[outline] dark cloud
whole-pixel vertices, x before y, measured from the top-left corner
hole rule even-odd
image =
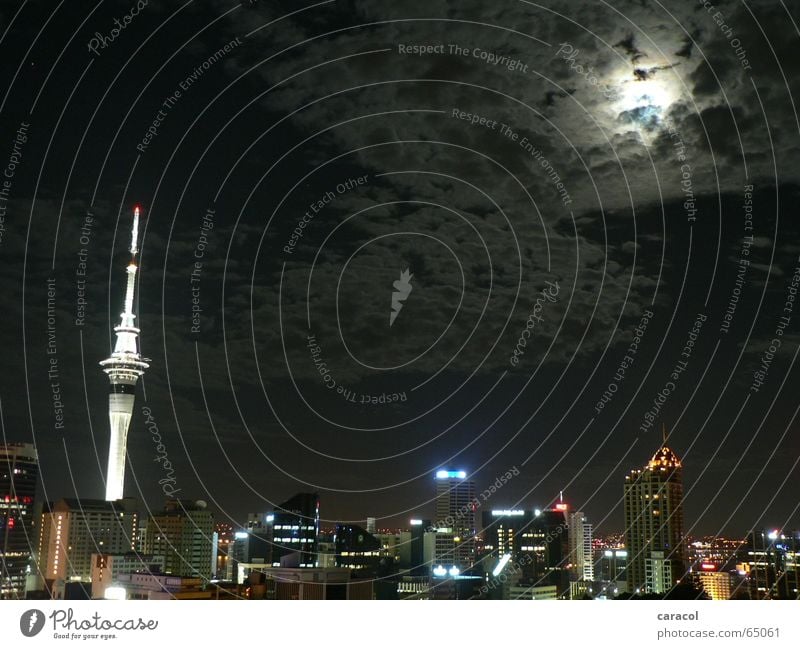
[[[622,40],[615,44],[614,47],[622,49],[623,52],[630,57],[631,62],[635,63],[642,59],[647,57],[647,54],[636,47],[636,40],[633,34],[630,34]]]

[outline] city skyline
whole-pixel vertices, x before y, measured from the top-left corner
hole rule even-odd
[[[0,549],[2,599],[17,599],[42,592],[55,599],[177,598],[180,592],[209,594],[212,584],[225,589],[226,596],[263,598],[263,578],[283,580],[288,568],[313,593],[317,569],[341,581],[349,570],[352,583],[372,583],[373,598],[415,598],[562,599],[627,598],[797,599],[800,595],[800,531],[751,529],[741,541],[718,538],[693,539],[683,532],[681,461],[667,445],[668,435],[664,427],[662,446],[642,469],[633,468],[623,483],[627,527],[615,540],[594,537],[589,517],[560,498],[545,510],[481,508],[493,488],[478,491],[465,470],[443,468],[435,471],[435,520],[411,519],[403,530],[379,529],[375,517],[366,517],[366,528],[339,522],[331,529],[321,528],[319,494],[298,493],[270,513],[249,513],[246,527],[217,520],[204,501],[168,500],[162,510],[139,518],[141,508],[135,499],[116,500],[66,499],[42,504],[35,501],[36,451],[28,444],[2,446],[6,468],[0,476],[0,523],[4,532]],[[515,475],[511,471],[492,486],[496,492]],[[236,596],[243,583],[251,586]]]

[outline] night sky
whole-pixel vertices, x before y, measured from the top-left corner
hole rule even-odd
[[[302,491],[319,491],[325,523],[378,517],[380,526],[400,525],[412,515],[432,518],[433,472],[442,467],[467,470],[480,492],[515,466],[520,472],[485,507],[546,507],[560,494],[602,531],[621,530],[624,474],[645,464],[662,442],[662,423],[684,465],[686,532],[743,536],[751,527],[798,527],[800,343],[800,227],[799,8],[785,2],[419,2],[72,1],[0,3],[0,242],[2,434],[7,441],[34,441],[41,457],[41,499],[102,498],[108,439],[107,380],[97,363],[108,356],[122,304],[133,205],[143,209],[137,309],[141,351],[151,364],[139,386],[129,437],[126,492],[159,509],[168,483],[176,496],[207,501],[219,519],[237,523]]]

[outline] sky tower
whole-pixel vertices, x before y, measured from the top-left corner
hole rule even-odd
[[[106,500],[113,501],[123,498],[127,435],[133,410],[136,383],[150,365],[139,354],[137,338],[140,331],[134,324],[133,302],[137,269],[136,261],[139,217],[139,206],[134,209],[130,249],[131,259],[126,269],[127,282],[124,306],[119,325],[114,328],[116,339],[114,350],[109,358],[99,363],[110,380],[109,400],[110,441],[106,482]]]

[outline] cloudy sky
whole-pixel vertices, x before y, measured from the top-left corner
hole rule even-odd
[[[662,422],[685,466],[686,526],[692,534],[743,533],[754,526],[798,526],[796,484],[800,452],[795,415],[799,315],[789,300],[798,281],[798,199],[797,11],[785,3],[533,2],[310,2],[183,2],[103,2],[94,7],[4,2],[0,12],[2,94],[0,166],[11,174],[0,207],[3,308],[0,338],[7,352],[0,390],[5,439],[35,440],[41,456],[43,497],[101,497],[107,444],[106,380],[96,363],[107,356],[121,305],[132,206],[140,203],[144,216],[138,307],[142,354],[152,361],[139,391],[130,435],[127,491],[156,508],[165,474],[141,410],[148,406],[162,436],[182,497],[207,499],[220,518],[237,521],[303,490],[320,491],[326,521],[379,517],[392,526],[413,514],[431,515],[432,473],[442,466],[468,469],[480,489],[515,465],[521,472],[490,505],[547,506],[560,492],[603,530],[620,530],[623,475],[646,462],[661,442]],[[54,339],[66,425],[56,429],[48,353],[48,279],[56,283]],[[85,320],[77,325],[80,249],[88,266]],[[781,346],[756,378],[776,335]],[[87,214],[94,219],[88,239],[80,239]]]

